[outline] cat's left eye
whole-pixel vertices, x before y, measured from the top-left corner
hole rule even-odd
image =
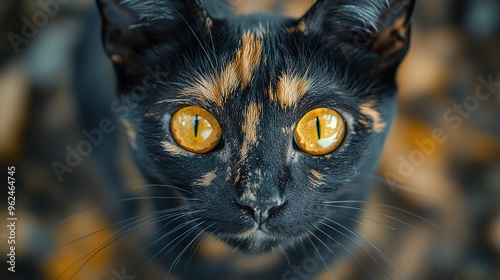
[[[345,136],[345,131],[346,129],[344,121],[340,114],[334,110],[327,108],[318,108],[309,112],[300,120],[295,129],[295,141],[299,149],[302,151],[315,156],[321,156],[329,154],[336,150],[342,142]]]
[[[203,154],[213,151],[220,143],[222,135],[221,127],[215,117],[203,108],[195,106],[191,106],[180,109],[172,116],[171,125],[171,132],[173,137],[177,144],[187,151],[199,154]]]

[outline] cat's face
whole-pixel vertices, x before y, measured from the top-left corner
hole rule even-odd
[[[124,1],[120,4],[101,0],[101,11],[105,19],[104,30],[105,46],[114,63],[118,74],[120,97],[131,112],[126,122],[134,155],[141,170],[151,182],[175,187],[186,191],[176,191],[166,188],[158,191],[189,198],[180,203],[193,213],[185,218],[197,221],[209,233],[244,251],[256,254],[292,244],[316,231],[324,217],[336,218],[332,210],[324,205],[324,201],[362,198],[367,189],[366,183],[376,168],[385,137],[394,117],[395,72],[408,48],[409,18],[413,4],[412,0],[391,5],[383,1],[319,1],[303,19],[295,20],[254,16],[218,20],[209,18],[198,4],[181,1]]]

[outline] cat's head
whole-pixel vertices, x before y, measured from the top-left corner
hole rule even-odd
[[[314,232],[325,217],[332,217],[332,210],[324,205],[325,201],[362,198],[368,188],[367,184],[377,165],[384,141],[394,117],[396,88],[395,73],[409,47],[410,17],[414,4],[413,0],[390,1],[380,0],[319,0],[304,17],[298,20],[259,15],[219,19],[211,18],[197,1],[98,0],[103,20],[103,38],[105,49],[116,67],[121,104],[116,110],[125,112],[131,147],[138,166],[149,181],[186,190],[175,193],[190,198],[182,202],[193,214],[186,217],[200,222],[200,228],[207,228],[207,232],[247,252],[262,253],[293,242]]]

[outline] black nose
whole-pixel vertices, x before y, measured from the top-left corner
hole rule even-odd
[[[274,197],[264,200],[256,200],[241,198],[236,200],[237,204],[252,217],[259,226],[259,228],[267,222],[270,216],[277,214],[285,205],[285,200],[279,197]]]

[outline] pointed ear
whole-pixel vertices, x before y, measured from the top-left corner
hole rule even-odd
[[[196,0],[164,0],[160,1],[150,0],[96,0],[102,19],[102,38],[105,51],[113,62],[119,76],[135,76],[141,67],[139,59],[142,52],[157,43],[168,42],[172,51],[176,50],[184,41],[188,40],[186,34],[191,34],[195,31],[199,30],[198,26],[202,24],[205,26],[209,19],[201,4]],[[194,30],[185,32],[188,28]]]
[[[353,48],[377,55],[376,62],[381,70],[395,70],[404,58],[409,48],[411,28],[411,18],[416,0],[340,0],[336,1],[326,0],[319,0],[305,16],[304,20],[310,32],[321,34],[336,43],[342,42]]]

